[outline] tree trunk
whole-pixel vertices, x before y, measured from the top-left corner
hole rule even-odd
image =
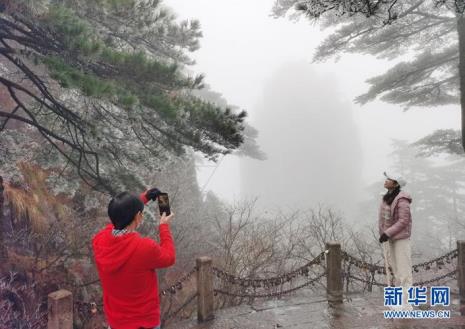
[[[464,59],[465,53],[465,19],[462,14],[458,14],[457,18],[457,25],[459,44],[459,66],[460,88],[460,93],[461,115],[461,126],[462,142],[462,146],[465,151],[465,57]]]
[[[7,260],[7,252],[4,239],[4,192],[3,179],[1,175],[0,177],[0,266],[2,265],[1,264],[5,264]]]

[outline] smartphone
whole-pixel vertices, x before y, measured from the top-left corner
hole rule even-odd
[[[171,213],[170,211],[169,198],[167,193],[160,193],[158,197],[158,202],[160,215],[162,215],[164,211],[167,214],[165,215],[170,215]]]

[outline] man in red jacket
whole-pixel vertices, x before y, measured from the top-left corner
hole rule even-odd
[[[135,231],[142,221],[144,206],[150,200],[156,200],[160,192],[156,187],[143,193],[138,197],[127,192],[120,193],[111,200],[108,207],[108,214],[112,223],[108,225],[93,237],[92,242],[95,260],[102,285],[104,312],[111,329],[121,329],[160,328],[160,305],[156,269],[168,267],[175,263],[175,247],[169,228],[169,224],[173,217],[173,212],[168,217],[164,212],[161,217],[159,226],[160,244],[149,238],[142,237]]]

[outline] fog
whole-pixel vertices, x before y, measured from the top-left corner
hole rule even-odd
[[[254,125],[260,132],[258,143],[269,157],[263,162],[245,159],[241,159],[241,192],[244,197],[258,197],[259,205],[271,208],[276,206],[302,209],[322,203],[346,212],[351,212],[349,208],[355,204],[361,188],[361,147],[357,129],[354,122],[350,102],[342,101],[335,77],[317,73],[310,64],[303,61],[283,64],[264,86],[263,100],[257,108]]]
[[[392,150],[392,139],[401,139],[413,142],[437,129],[448,128],[459,129],[460,115],[458,106],[412,109],[406,112],[400,107],[376,101],[362,107],[352,102],[354,98],[367,90],[366,79],[383,72],[394,63],[368,56],[344,55],[337,61],[333,59],[323,63],[312,63],[312,53],[327,33],[303,19],[296,22],[286,19],[275,19],[270,16],[273,0],[244,1],[168,0],[164,3],[172,8],[181,18],[195,18],[200,20],[203,33],[200,50],[192,54],[197,63],[191,70],[205,73],[207,83],[216,91],[222,93],[228,102],[248,111],[250,123],[259,130],[261,147],[268,153],[268,160],[262,162],[227,156],[216,165],[206,162],[199,166],[199,184],[230,202],[250,195],[256,195],[266,204],[278,204],[284,207],[300,206],[303,202],[314,203],[319,195],[323,198],[319,201],[338,200],[349,191],[363,200],[363,187],[382,179],[382,172],[391,168],[389,155]],[[275,197],[278,191],[286,193],[284,197]],[[348,206],[341,203],[337,207],[344,210]],[[287,133],[278,127],[285,127],[293,133]],[[341,143],[346,141],[350,147],[345,149]],[[312,190],[312,198],[303,190]],[[317,119],[311,119],[318,113]],[[325,153],[329,149],[334,153]],[[255,175],[256,181],[250,179]]]

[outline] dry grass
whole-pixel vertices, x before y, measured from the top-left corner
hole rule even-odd
[[[5,183],[5,197],[11,202],[17,218],[24,218],[28,220],[34,232],[39,233],[44,233],[56,219],[50,217],[61,216],[66,216],[66,207],[63,203],[66,201],[50,194],[47,189],[46,180],[48,176],[48,172],[36,166],[28,164],[20,163],[19,167],[24,178],[24,182],[27,187],[26,189],[12,186],[8,183]]]
[[[32,227],[35,232],[43,232],[48,228],[48,224],[42,210],[41,204],[39,202],[37,197],[32,192],[28,192],[23,190],[12,187],[7,183],[5,186],[5,195],[7,199],[12,205],[15,212],[16,217],[28,218],[30,221]]]

